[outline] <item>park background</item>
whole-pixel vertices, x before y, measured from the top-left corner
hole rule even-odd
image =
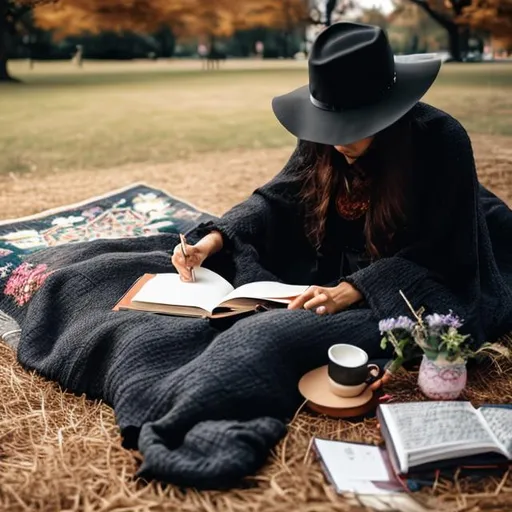
[[[331,22],[349,19],[377,24],[386,29],[395,53],[439,52],[445,62],[438,79],[424,100],[458,118],[471,134],[481,182],[512,204],[512,64],[508,59],[512,48],[512,3],[508,0],[407,0],[372,2],[320,0],[112,0],[0,1],[0,219],[13,218],[83,200],[138,181],[160,188],[219,215],[281,170],[296,141],[276,122],[270,107],[272,97],[307,83],[307,52],[316,34]],[[0,510],[293,510],[349,510],[351,505],[336,498],[315,462],[305,461],[311,435],[322,433],[369,441],[377,440],[374,425],[310,421],[300,414],[290,426],[290,435],[255,479],[258,488],[228,493],[186,493],[173,487],[139,486],[133,479],[138,457],[122,449],[112,412],[107,406],[63,393],[58,387],[20,369],[9,350],[0,343]],[[490,503],[509,510],[512,503],[512,479],[489,483],[477,490],[465,484],[439,488],[423,497],[439,510],[473,510]],[[511,387],[499,391],[512,396]]]

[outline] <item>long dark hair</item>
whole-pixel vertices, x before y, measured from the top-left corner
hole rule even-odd
[[[376,135],[367,153],[350,166],[334,147],[313,143],[308,143],[306,162],[309,162],[304,171],[304,184],[301,194],[306,207],[306,235],[315,248],[320,249],[325,233],[327,217],[331,202],[345,185],[354,171],[367,173],[371,178],[370,204],[366,217],[364,230],[367,254],[374,260],[389,254],[393,251],[395,234],[404,223],[406,215],[406,192],[412,164],[412,120],[408,115],[390,127]]]

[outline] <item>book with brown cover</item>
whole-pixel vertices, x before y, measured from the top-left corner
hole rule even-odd
[[[195,283],[183,283],[177,274],[145,274],[139,278],[134,283],[114,306],[113,311],[134,310],[178,316],[205,318],[223,318],[251,313],[256,311],[287,306],[293,298],[305,291],[309,287],[270,282],[260,282],[247,284],[235,289],[219,275],[209,270],[199,267],[196,272],[197,278]]]

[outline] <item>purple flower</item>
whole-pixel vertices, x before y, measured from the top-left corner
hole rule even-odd
[[[393,329],[395,320],[392,318],[388,318],[390,319],[385,319],[380,321],[379,324],[379,330],[381,334],[383,334],[392,330]]]
[[[451,327],[457,329],[462,326],[462,322],[459,317],[455,315],[450,311],[450,313],[446,315],[441,315],[436,313],[425,317],[426,322],[431,329],[436,330],[440,330],[445,327],[449,328]]]
[[[409,318],[405,316],[400,316],[397,318],[390,318],[379,321],[379,329],[382,334],[395,330],[404,330],[411,333],[414,327],[414,322]]]

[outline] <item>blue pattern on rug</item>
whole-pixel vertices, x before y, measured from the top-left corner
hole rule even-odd
[[[211,216],[173,197],[161,190],[141,184],[137,184],[120,191],[115,191],[111,194],[85,201],[78,206],[76,204],[54,211],[44,212],[33,218],[14,220],[8,223],[0,224],[0,284],[1,288],[12,273],[23,264],[24,258],[33,253],[49,247],[99,239],[149,236],[161,233],[170,233],[186,232],[201,222],[211,220]]]

